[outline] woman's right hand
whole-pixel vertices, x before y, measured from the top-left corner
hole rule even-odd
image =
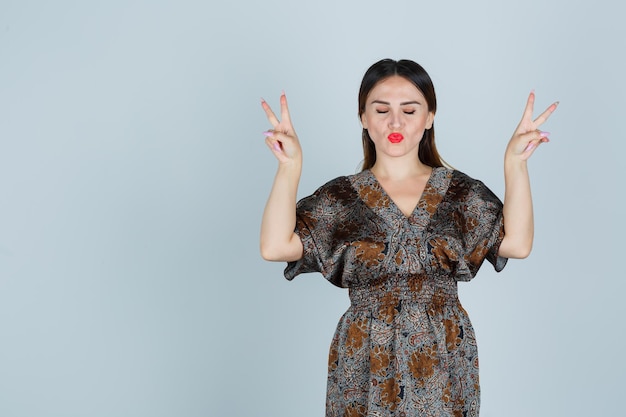
[[[281,120],[278,119],[266,101],[262,99],[261,103],[269,122],[273,125],[273,129],[264,132],[266,139],[266,143],[275,156],[281,164],[286,164],[294,162],[301,165],[302,161],[302,152],[299,141],[291,122],[286,96],[284,92],[280,95],[281,116]]]
[[[296,222],[296,205],[297,191],[302,165],[302,152],[297,136],[292,126],[286,98],[283,92],[280,97],[281,111],[281,120],[279,120],[266,102],[262,99],[262,106],[273,129],[265,133],[267,145],[279,161],[277,173],[263,215],[261,227],[261,254],[264,259],[272,261],[294,261],[300,259],[303,255],[303,245],[298,235],[294,233]]]

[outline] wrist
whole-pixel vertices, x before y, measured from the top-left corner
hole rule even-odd
[[[302,167],[302,163],[297,161],[289,161],[287,162],[281,162],[278,167],[276,175],[276,178],[291,184],[297,187],[301,175]]]
[[[300,160],[287,160],[289,161],[279,162],[278,167],[278,172],[288,174],[293,174],[297,173],[299,175],[302,170],[302,161]]]
[[[504,167],[505,171],[527,171],[527,160],[519,158],[519,156],[511,155],[513,156],[506,155],[504,159]]]

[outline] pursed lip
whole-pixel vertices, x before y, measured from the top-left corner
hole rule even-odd
[[[392,143],[397,143],[401,142],[404,138],[402,134],[395,132],[388,135],[388,140]]]

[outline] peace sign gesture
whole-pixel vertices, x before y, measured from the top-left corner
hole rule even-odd
[[[292,125],[286,97],[284,92],[280,95],[281,116],[281,120],[278,119],[266,101],[262,99],[261,103],[269,121],[274,128],[265,132],[266,139],[266,143],[281,164],[284,163],[294,162],[302,164],[302,153],[298,138]]]
[[[539,130],[538,127],[544,123],[556,109],[559,103],[556,102],[551,105],[539,116],[533,120],[533,112],[535,97],[534,92],[530,92],[522,118],[513,135],[508,145],[505,157],[513,156],[518,157],[522,160],[527,160],[534,152],[541,143],[549,142],[549,133]]]

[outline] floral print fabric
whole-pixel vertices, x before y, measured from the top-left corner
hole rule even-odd
[[[472,280],[485,258],[499,271],[505,267],[506,259],[496,255],[504,234],[501,202],[484,184],[458,171],[445,168],[434,168],[416,208],[410,216],[404,215],[388,196],[370,170],[332,180],[298,203],[296,231],[304,244],[304,258],[286,265],[285,276],[290,280],[300,273],[319,272],[334,285],[349,289],[351,305],[339,322],[330,349],[326,417],[383,416],[469,417],[478,415],[480,395],[476,341],[470,320],[458,299],[456,282]]]

